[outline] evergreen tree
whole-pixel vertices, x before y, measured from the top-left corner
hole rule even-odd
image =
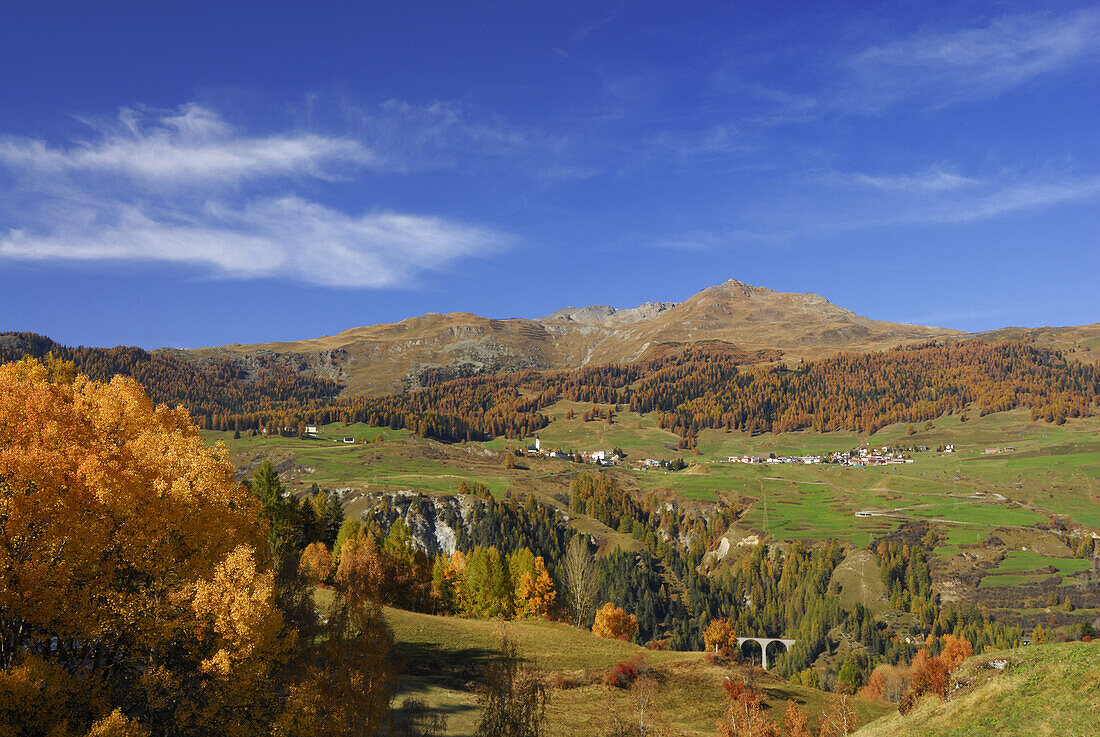
[[[334,546],[338,535],[344,522],[344,512],[339,498],[337,494],[333,493],[327,496],[326,504],[323,517],[325,530],[323,542],[330,546]]]

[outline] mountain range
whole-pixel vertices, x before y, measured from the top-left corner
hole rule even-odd
[[[731,343],[744,350],[779,349],[785,360],[814,359],[841,352],[881,350],[908,343],[961,337],[965,334],[949,329],[872,320],[836,305],[816,294],[785,293],[732,280],[705,289],[682,302],[650,302],[628,310],[601,305],[562,309],[541,318],[492,319],[468,313],[431,313],[397,322],[353,328],[331,336],[294,341],[247,345],[235,344],[180,352],[192,358],[280,358],[306,371],[342,381],[348,394],[386,393],[417,387],[424,372],[431,369],[449,375],[533,369],[569,369],[586,365],[637,360],[654,346],[716,340]]]

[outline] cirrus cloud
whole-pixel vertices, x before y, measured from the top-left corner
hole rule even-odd
[[[847,60],[845,87],[837,99],[842,108],[867,112],[877,111],[906,100],[915,100],[936,109],[950,104],[994,97],[1035,78],[1060,71],[1100,55],[1100,9],[1089,8],[1063,14],[1033,13],[999,16],[983,24],[961,29],[946,30],[927,28],[905,37],[865,49]]]

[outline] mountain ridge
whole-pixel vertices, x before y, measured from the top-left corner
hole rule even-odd
[[[342,381],[347,394],[389,393],[419,386],[419,378],[426,370],[443,371],[454,375],[534,369],[570,369],[592,364],[633,362],[655,345],[720,340],[747,350],[781,350],[785,360],[814,359],[845,351],[873,351],[914,342],[953,338],[964,334],[951,329],[880,321],[858,315],[815,293],[784,293],[732,279],[706,288],[681,302],[653,301],[631,308],[596,305],[563,308],[540,318],[490,318],[467,312],[429,313],[395,322],[353,327],[331,336],[256,344],[236,344],[178,351],[193,358],[278,355],[301,364],[302,370]]]

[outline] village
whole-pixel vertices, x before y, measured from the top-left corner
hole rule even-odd
[[[914,453],[930,452],[929,446],[893,447],[883,446],[881,447],[862,447],[845,451],[838,451],[817,455],[785,456],[772,453],[766,457],[752,456],[732,456],[721,462],[755,464],[759,463],[823,464],[857,467],[906,464],[915,462],[910,456]],[[956,448],[952,443],[939,448],[939,452],[954,453]]]
[[[815,455],[797,455],[787,456],[771,453],[766,456],[745,455],[731,456],[717,463],[833,465],[851,467],[860,467],[909,464],[914,462],[912,454],[932,451],[929,446],[861,447],[844,451],[836,451]],[[574,451],[543,448],[540,439],[536,436],[534,443],[525,449],[525,456],[558,459],[601,466],[629,466],[637,470],[649,470],[661,468],[668,470],[680,470],[690,464],[681,459],[662,461],[650,458],[635,460],[627,463],[625,454],[619,447],[612,450]],[[952,443],[936,448],[940,453],[955,453],[955,447]]]

